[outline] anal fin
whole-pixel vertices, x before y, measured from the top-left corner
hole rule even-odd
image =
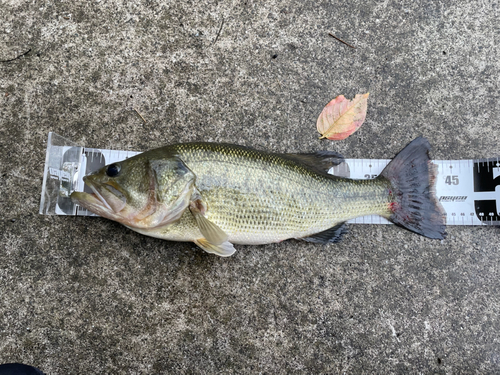
[[[330,243],[334,243],[339,242],[347,231],[347,226],[345,222],[342,222],[333,227],[321,232],[312,235],[307,237],[300,238],[300,239],[308,242],[324,244]]]
[[[233,244],[228,241],[226,241],[218,245],[213,244],[203,237],[194,241],[194,243],[204,250],[209,253],[215,254],[222,257],[228,257],[234,254],[236,250],[233,245]]]

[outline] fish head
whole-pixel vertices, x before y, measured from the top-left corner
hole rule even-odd
[[[91,189],[93,193],[75,192],[71,194],[72,201],[96,214],[131,227],[140,228],[153,228],[171,223],[180,217],[182,213],[187,207],[194,188],[195,176],[178,157],[171,155],[166,155],[162,157],[148,157],[148,152],[123,161],[108,165],[84,177],[85,184]]]

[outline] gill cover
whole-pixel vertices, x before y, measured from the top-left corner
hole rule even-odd
[[[182,160],[176,157],[166,159],[150,160],[148,169],[149,175],[149,194],[147,204],[136,216],[134,222],[131,226],[139,228],[154,228],[167,225],[179,219],[186,208],[188,207],[194,187],[196,177],[192,171],[186,166]]]

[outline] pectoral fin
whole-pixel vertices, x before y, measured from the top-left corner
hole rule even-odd
[[[227,257],[231,255],[236,251],[232,243],[227,241],[228,235],[218,226],[204,216],[207,209],[207,205],[200,194],[195,188],[189,207],[196,221],[198,227],[201,233],[205,237],[193,241],[206,252],[215,254],[223,257]]]
[[[200,231],[207,240],[214,245],[219,245],[225,242],[228,237],[226,233],[220,228],[215,224],[207,219],[201,214],[194,214],[196,221]]]
[[[206,209],[206,205],[201,199],[197,199],[190,202],[190,210],[194,217],[198,226],[200,231],[207,241],[212,244],[216,246],[223,244],[227,239],[228,237],[226,233],[214,223],[207,219],[204,215]]]
[[[225,241],[219,245],[215,245],[211,243],[204,238],[201,238],[194,241],[194,243],[204,250],[209,253],[215,254],[222,257],[228,257],[232,255],[236,251],[232,243]]]

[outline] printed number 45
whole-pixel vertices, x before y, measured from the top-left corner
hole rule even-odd
[[[453,176],[449,175],[445,177],[445,183],[449,185],[458,185],[459,183],[459,181],[458,176],[454,175]]]

